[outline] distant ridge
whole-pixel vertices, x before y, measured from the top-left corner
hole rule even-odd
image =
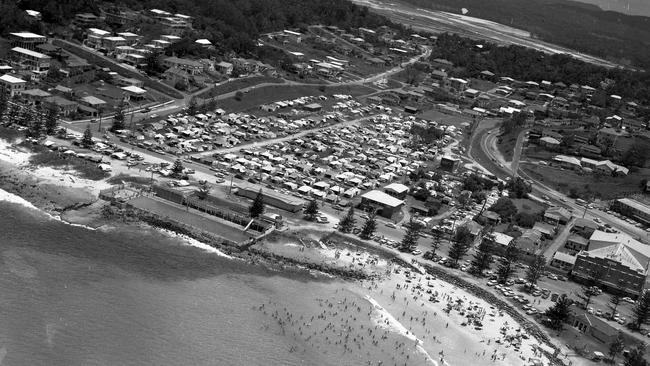
[[[611,11],[606,11],[598,6],[607,3],[623,3],[623,0],[586,0],[582,2],[566,0],[439,0],[399,0],[399,2],[421,8],[459,13],[463,7],[469,10],[467,15],[492,21],[528,31],[536,38],[610,60],[620,64],[635,66],[650,70],[650,17],[628,15]],[[644,1],[648,3],[642,9],[648,8],[650,13],[650,1],[644,0],[629,0],[635,4]],[[380,0],[377,2],[389,2],[389,0]]]

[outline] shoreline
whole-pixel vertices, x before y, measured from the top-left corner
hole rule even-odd
[[[332,278],[347,281],[351,280],[351,286],[356,286],[367,281],[387,284],[391,276],[389,272],[376,271],[368,274],[365,270],[367,262],[360,268],[350,265],[346,267],[329,266],[322,257],[316,256],[307,259],[280,254],[270,244],[263,250],[254,245],[243,250],[234,246],[225,245],[197,232],[168,225],[159,225],[125,213],[109,218],[103,217],[102,208],[110,203],[97,199],[98,186],[109,185],[105,181],[95,185],[95,190],[84,187],[85,182],[78,179],[74,187],[70,187],[66,181],[45,178],[34,173],[40,168],[11,163],[0,158],[0,189],[21,198],[18,203],[36,209],[70,225],[83,226],[91,230],[104,226],[143,225],[158,230],[171,237],[179,238],[189,245],[213,254],[231,259],[244,260],[247,264],[262,265],[269,269],[289,273],[294,272],[309,273],[313,276],[321,279]],[[352,259],[352,263],[361,265],[361,260],[355,263],[354,252],[370,252],[384,258],[391,269],[395,265],[420,272],[422,268],[405,262],[397,255],[384,248],[371,246],[370,244],[336,232],[297,228],[287,232],[275,233],[268,241],[274,245],[284,245],[288,242],[302,242],[303,237],[316,246],[307,245],[308,250],[322,255],[326,250],[332,251],[344,248]],[[426,272],[437,276],[449,286],[457,287],[471,296],[502,309],[533,337],[543,344],[555,348],[550,342],[550,337],[535,324],[518,313],[511,305],[479,287],[443,270],[429,265],[425,265]],[[559,364],[557,358],[547,355],[552,364]],[[433,364],[438,364],[424,351]],[[380,303],[375,300],[376,304],[372,302],[373,307]],[[390,313],[383,305],[382,310]]]

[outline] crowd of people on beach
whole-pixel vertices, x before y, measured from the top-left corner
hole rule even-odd
[[[395,265],[387,269],[383,279],[362,281],[363,291],[368,293],[366,300],[357,293],[343,287],[335,291],[336,295],[329,298],[315,298],[319,311],[314,313],[297,313],[272,302],[258,305],[257,309],[269,317],[270,322],[264,325],[266,329],[297,340],[289,351],[307,353],[314,352],[334,356],[350,358],[360,365],[449,365],[450,360],[480,360],[486,363],[505,364],[519,362],[523,365],[535,364],[543,355],[535,349],[534,342],[523,343],[530,338],[526,331],[514,323],[509,324],[503,311],[477,299],[469,298],[455,287],[436,281],[435,277],[411,272],[400,266]],[[449,344],[444,336],[446,332],[463,331],[479,334],[478,344]],[[379,298],[390,299],[384,307],[392,309],[392,314],[372,298],[372,293]],[[392,277],[393,289],[387,288],[387,280]],[[509,355],[513,354],[518,357],[515,362]],[[491,328],[491,332],[483,332],[483,328]],[[397,308],[404,309],[396,313]]]

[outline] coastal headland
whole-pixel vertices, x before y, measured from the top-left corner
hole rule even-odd
[[[547,334],[535,323],[527,319],[511,306],[478,286],[436,267],[407,262],[391,249],[374,245],[348,235],[310,228],[277,231],[260,240],[247,241],[245,246],[191,225],[127,207],[109,206],[98,198],[100,191],[112,186],[105,181],[96,182],[79,179],[71,172],[48,170],[46,175],[41,169],[28,165],[29,152],[14,146],[5,146],[23,159],[1,162],[2,189],[24,198],[35,206],[74,225],[86,225],[92,228],[131,226],[155,227],[171,235],[179,235],[207,252],[214,251],[232,258],[286,273],[307,271],[316,278],[343,281],[333,297],[315,299],[318,308],[290,309],[272,302],[252,306],[268,319],[267,329],[295,338],[295,346],[289,352],[320,353],[325,365],[343,354],[352,364],[397,365],[407,364],[454,365],[470,362],[521,365],[539,359],[554,363],[560,362],[553,356],[555,349]]]

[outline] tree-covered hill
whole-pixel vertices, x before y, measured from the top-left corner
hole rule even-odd
[[[608,11],[604,11],[596,6],[564,0],[414,0],[400,0],[418,7],[460,13],[463,7],[469,10],[468,16],[482,18],[529,31],[540,39],[624,64],[634,65],[650,70],[650,17],[634,16]]]
[[[628,100],[635,100],[644,104],[650,104],[650,74],[620,69],[611,69],[587,63],[569,56],[560,54],[550,55],[531,49],[520,46],[501,46],[491,43],[483,43],[483,48],[477,48],[474,40],[456,35],[443,34],[438,37],[437,44],[432,53],[431,59],[439,58],[446,59],[454,63],[455,67],[454,76],[465,77],[479,77],[481,72],[487,70],[492,72],[499,76],[507,76],[523,81],[539,81],[544,80],[568,84],[589,85],[595,87],[601,87],[601,82],[610,80],[605,91],[609,94],[617,94]]]
[[[87,0],[23,0],[19,2],[12,0],[0,0],[0,10],[4,10],[1,14],[16,14],[11,17],[0,16],[0,34],[5,34],[9,31],[26,28],[25,15],[20,13],[20,9],[31,9],[41,11],[45,22],[57,24],[66,24],[79,12],[91,12],[99,15],[99,6],[124,6],[134,10],[140,10],[156,8],[176,13],[181,13],[195,17],[194,27],[201,35],[228,50],[243,53],[250,51],[260,33],[288,28],[298,28],[316,23],[339,26],[345,29],[363,27],[375,27],[391,23],[386,18],[370,12],[367,8],[355,5],[346,0],[183,0],[109,0],[102,2]]]

